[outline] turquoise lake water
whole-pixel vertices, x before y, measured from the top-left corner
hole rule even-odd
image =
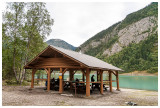
[[[131,76],[123,75],[119,75],[119,84],[120,88],[127,88],[136,89],[147,90],[151,90],[158,91],[158,76]],[[74,79],[79,78],[77,79],[82,79],[82,74],[75,74],[74,77]],[[107,80],[108,78],[109,77],[105,74],[103,74],[103,80]],[[66,80],[69,76],[68,74],[64,74],[64,79]],[[53,75],[52,73],[51,77],[58,78],[58,74]],[[116,87],[116,82],[112,82],[113,86]],[[43,75],[43,78],[45,79],[48,77],[45,75]],[[115,80],[115,76],[113,75],[112,74],[112,79]],[[94,74],[95,77],[95,81],[97,77],[96,78],[96,74]],[[90,74],[91,77],[93,74]]]

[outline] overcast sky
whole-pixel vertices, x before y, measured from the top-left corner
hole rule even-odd
[[[101,31],[122,20],[130,13],[131,13],[143,8],[149,4],[150,4],[150,2],[146,2],[142,1],[144,2],[47,2],[46,5],[47,8],[50,13],[51,16],[54,20],[54,24],[52,27],[52,33],[47,37],[46,41],[50,39],[61,39],[77,47],[96,34]],[[4,2],[1,6],[2,10],[4,10],[6,6]]]
[[[122,20],[126,17],[127,14],[131,13],[147,6],[150,2],[103,2],[93,3],[89,2],[83,3],[73,3],[75,2],[67,3],[63,2],[63,3],[52,2],[48,2],[46,5],[48,10],[50,13],[55,22],[52,28],[52,33],[48,36],[47,40],[52,39],[61,39],[77,47],[87,40],[88,39],[93,36],[97,33]]]

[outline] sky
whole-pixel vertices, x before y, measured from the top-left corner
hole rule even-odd
[[[79,2],[81,3],[75,2],[50,2],[46,3],[46,6],[51,16],[54,20],[54,24],[52,27],[52,33],[48,36],[46,40],[53,39],[61,39],[71,44],[72,45],[77,47],[84,43],[87,40],[99,32],[122,20],[129,14],[143,8],[149,4],[150,4],[150,2],[146,2],[142,1],[144,2]]]
[[[50,39],[61,39],[76,47],[78,47],[79,46],[99,32],[122,20],[129,14],[143,8],[152,2],[148,1],[150,2],[146,2],[142,1],[144,2],[48,2],[46,3],[46,7],[54,21],[54,25],[52,27],[52,31],[45,41],[49,40]],[[1,6],[2,10],[5,10],[6,4],[4,1]]]

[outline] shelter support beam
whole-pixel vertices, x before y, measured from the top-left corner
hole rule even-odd
[[[69,71],[70,77],[70,81],[74,81],[73,80],[73,77],[74,73],[73,75],[73,70],[71,70]],[[72,90],[72,83],[70,82],[70,90]]]
[[[51,70],[52,69],[48,68],[48,72],[46,73],[48,73],[48,77],[47,86],[47,91],[50,91],[50,78]]]
[[[99,77],[98,79],[99,75],[99,70],[97,70],[97,82],[99,81]]]
[[[101,83],[100,88],[100,93],[103,94],[103,71],[100,71],[100,79]]]
[[[112,73],[113,72],[109,71],[109,82],[110,92],[112,92]]]
[[[87,68],[86,71],[86,96],[89,97],[90,95],[90,69]]]
[[[31,88],[34,88],[34,75],[37,70],[36,69],[32,69],[32,77],[31,84]]]
[[[86,73],[84,69],[81,69],[82,75],[82,80],[84,83],[85,79]]]
[[[82,72],[82,81],[85,82],[85,76]]]
[[[59,80],[59,93],[63,93],[63,79],[61,77]],[[62,68],[60,68],[60,72],[62,75]]]
[[[118,71],[116,71],[116,80],[117,86],[117,90],[120,91],[119,86],[119,78]]]

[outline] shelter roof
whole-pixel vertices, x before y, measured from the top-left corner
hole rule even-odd
[[[52,50],[52,53],[54,53],[54,51],[55,51],[75,61],[89,68],[91,68],[102,69],[107,70],[122,71],[123,71],[123,70],[110,64],[99,59],[95,57],[91,56],[81,53],[74,51],[70,51],[72,50],[65,49],[51,45],[50,45],[36,57],[27,64],[26,66],[30,65],[30,64],[34,63],[39,56],[44,56],[45,54],[45,53],[51,56],[52,55],[48,53],[51,53],[51,51],[48,51],[47,53],[47,49],[50,48],[50,50]]]

